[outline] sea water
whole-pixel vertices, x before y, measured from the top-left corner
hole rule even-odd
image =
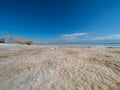
[[[120,46],[120,43],[81,43],[77,44],[79,43],[74,44],[76,43],[72,44],[65,44],[59,43],[61,44],[40,44],[38,45],[51,46],[112,46],[110,47],[115,46]]]

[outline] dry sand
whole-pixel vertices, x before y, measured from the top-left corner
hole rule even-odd
[[[0,44],[0,90],[120,90],[120,47],[116,48],[98,47],[73,47],[45,46],[41,46],[13,45],[6,45],[2,44],[1,46]]]

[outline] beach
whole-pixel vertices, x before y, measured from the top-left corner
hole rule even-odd
[[[26,45],[4,44],[0,44],[0,90],[120,90],[120,47],[114,47],[94,46],[44,46]]]

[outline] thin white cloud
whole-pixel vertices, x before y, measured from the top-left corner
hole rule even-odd
[[[120,38],[120,34],[116,34],[118,35],[111,35],[114,37]]]
[[[75,37],[87,35],[89,33],[74,33],[72,34],[68,34],[60,35],[63,37]]]
[[[60,41],[69,42],[75,42],[73,41],[78,42],[82,42],[80,41],[84,42],[97,41],[104,41],[115,40],[120,41],[120,34],[116,34],[103,36],[91,36],[94,34],[88,33],[75,33],[71,34],[65,34],[61,35],[58,39],[55,39],[60,42]]]
[[[93,39],[97,40],[101,40],[114,39],[120,39],[120,34],[115,34],[117,35],[110,35],[99,37],[94,37]]]
[[[65,34],[60,36],[60,40],[67,41],[74,41],[78,39],[79,37],[88,35],[88,33],[75,33],[71,34]]]

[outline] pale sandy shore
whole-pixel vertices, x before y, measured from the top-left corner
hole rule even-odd
[[[99,47],[71,47],[49,46],[36,46],[30,45],[32,46],[22,45],[9,45],[1,44],[0,47],[0,90],[120,90],[120,49],[119,47],[115,48]]]

